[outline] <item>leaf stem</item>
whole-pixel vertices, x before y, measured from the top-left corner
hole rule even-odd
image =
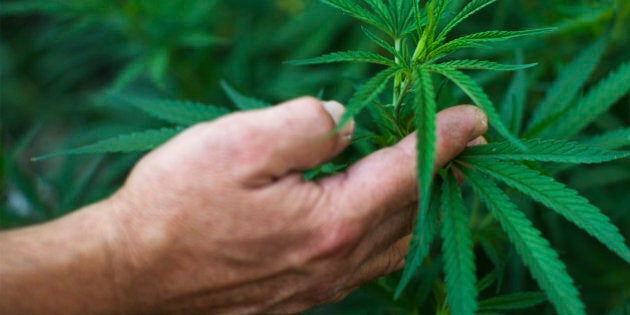
[[[393,91],[392,103],[395,107],[395,112],[398,112],[398,107],[399,99],[401,95],[402,73],[399,73],[395,75]],[[395,38],[394,43],[396,54],[394,57],[395,64],[400,66],[401,61],[398,57],[401,51],[401,42],[402,44],[401,38]]]

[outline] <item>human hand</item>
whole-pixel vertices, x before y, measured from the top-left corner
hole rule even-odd
[[[313,98],[302,98],[272,108],[230,115],[215,121],[192,127],[148,155],[137,164],[124,186],[113,196],[55,221],[37,226],[0,233],[0,254],[0,267],[0,314],[205,314],[294,313],[325,303],[337,301],[358,286],[402,267],[417,202],[415,136],[411,135],[395,146],[381,150],[363,159],[343,173],[313,182],[304,182],[299,172],[329,160],[349,145],[352,125],[345,127],[338,135],[330,135],[344,107],[336,103],[325,104]],[[480,143],[488,122],[481,111],[471,106],[459,106],[442,111],[438,116],[437,167],[442,166],[461,152],[468,143]]]
[[[402,267],[417,202],[415,136],[410,136],[395,146],[374,153],[350,168],[347,172],[314,182],[303,182],[300,172],[323,163],[339,153],[349,144],[353,128],[351,123],[337,135],[329,135],[344,108],[336,103],[325,103],[312,98],[301,98],[269,109],[235,114],[193,127],[148,155],[136,166],[123,188],[109,200],[115,229],[111,251],[114,255],[117,295],[123,309],[130,313],[209,314],[272,313],[294,313],[322,304],[339,300],[360,285]],[[460,106],[445,110],[438,115],[437,168],[445,164],[486,131],[488,121],[480,110],[471,106]]]

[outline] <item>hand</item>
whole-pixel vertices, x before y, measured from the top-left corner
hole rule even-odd
[[[344,108],[335,102],[324,103],[312,98],[301,98],[272,108],[229,115],[216,121],[192,127],[145,157],[137,164],[124,186],[112,197],[100,203],[92,218],[99,214],[101,225],[98,229],[106,242],[109,293],[104,300],[125,314],[201,314],[294,313],[325,303],[337,301],[362,284],[403,267],[418,196],[415,175],[415,136],[411,135],[395,146],[381,150],[363,159],[344,173],[313,182],[304,182],[299,172],[323,163],[338,154],[349,144],[354,125],[345,126],[337,136],[331,133]],[[459,106],[442,111],[438,116],[437,168],[445,164],[486,131],[487,119],[479,109],[471,106]]]

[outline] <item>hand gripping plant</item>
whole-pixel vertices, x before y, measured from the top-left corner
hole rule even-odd
[[[630,79],[630,63],[624,64],[573,106],[571,101],[592,70],[603,51],[603,40],[593,45],[571,68],[552,90],[535,113],[523,140],[519,140],[513,133],[521,132],[520,117],[513,119],[509,127],[505,125],[489,98],[475,81],[460,70],[521,70],[535,65],[508,65],[479,60],[448,60],[451,53],[464,48],[475,48],[487,43],[544,32],[549,29],[514,31],[486,31],[448,40],[449,34],[457,25],[496,0],[471,0],[458,14],[444,22],[444,11],[455,1],[441,0],[426,1],[422,10],[416,0],[321,0],[327,4],[379,30],[390,38],[388,42],[364,27],[363,32],[387,53],[389,57],[369,51],[348,51],[332,53],[316,58],[292,62],[301,65],[340,62],[361,62],[381,65],[385,67],[356,91],[349,103],[347,113],[341,124],[368,106],[384,135],[370,135],[382,143],[390,143],[415,130],[418,138],[418,183],[420,200],[411,246],[406,259],[406,266],[395,293],[398,298],[429,253],[430,246],[437,233],[441,234],[448,308],[452,314],[474,314],[479,309],[472,236],[462,194],[452,170],[459,169],[487,208],[490,218],[498,221],[535,279],[559,314],[584,314],[585,310],[576,288],[563,263],[549,243],[493,180],[499,181],[555,211],[600,241],[626,261],[630,263],[630,252],[617,228],[600,211],[587,200],[543,172],[539,162],[575,163],[599,163],[629,156],[628,153],[608,151],[561,140],[531,139],[540,136],[551,138],[571,137],[590,123],[588,113],[601,113],[629,91],[630,85],[621,81]],[[506,141],[469,149],[439,173],[438,180],[432,180],[436,135],[436,76],[444,77],[456,85],[479,107],[487,113],[491,125]],[[385,92],[388,86],[394,87],[390,94]],[[513,111],[522,115],[522,107]]]
[[[416,272],[430,256],[430,247],[439,232],[442,239],[442,257],[445,275],[446,302],[438,306],[439,314],[448,313],[462,315],[508,309],[498,298],[477,302],[479,293],[493,281],[491,274],[477,282],[473,246],[474,242],[464,198],[453,172],[456,167],[463,175],[487,210],[481,228],[497,221],[538,284],[559,314],[574,315],[585,314],[585,307],[574,284],[558,254],[511,199],[507,192],[518,191],[561,215],[597,239],[629,264],[630,251],[619,231],[602,212],[573,190],[554,180],[549,174],[570,164],[606,162],[630,156],[627,152],[611,151],[630,139],[630,129],[624,129],[590,139],[582,144],[565,140],[575,136],[630,91],[630,62],[625,62],[582,96],[578,95],[603,54],[607,39],[599,40],[583,51],[550,88],[527,125],[523,128],[525,82],[521,72],[535,64],[509,65],[489,61],[449,59],[453,52],[466,48],[478,48],[485,44],[549,31],[545,29],[517,31],[486,31],[457,38],[449,38],[450,33],[458,24],[497,0],[471,0],[460,11],[447,19],[445,12],[462,1],[436,0],[423,1],[407,0],[320,0],[373,27],[390,39],[385,39],[364,27],[364,34],[386,52],[389,57],[369,51],[352,51],[338,52],[311,59],[292,62],[303,65],[342,62],[364,62],[386,67],[359,88],[349,102],[347,112],[340,125],[365,109],[372,115],[379,132],[373,133],[364,128],[358,130],[368,139],[381,146],[393,144],[415,130],[418,138],[418,187],[421,197],[406,266],[394,295],[400,297]],[[437,99],[437,77],[442,77],[453,83],[479,107],[484,110],[497,134],[506,140],[468,149],[453,162],[437,172],[437,178],[433,180],[435,153]],[[83,147],[55,154],[71,154],[143,151],[156,147],[188,126],[226,114],[229,110],[198,103],[117,96],[122,101],[174,126],[116,137]],[[480,86],[462,70],[518,71],[509,92],[514,94],[500,115]],[[264,102],[241,95],[225,83],[224,90],[238,108],[244,110],[269,106]],[[541,295],[524,293],[505,297],[503,301],[516,301],[514,308],[531,306],[542,301]],[[306,178],[339,169],[334,164],[307,174]],[[548,171],[544,163],[563,163]],[[511,190],[502,190],[496,181],[506,185]],[[480,214],[479,205],[475,205],[473,214]]]

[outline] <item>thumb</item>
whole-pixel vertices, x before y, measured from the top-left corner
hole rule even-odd
[[[265,109],[238,113],[227,117],[212,128],[218,133],[228,133],[232,141],[222,148],[229,151],[234,167],[238,169],[238,173],[240,178],[250,184],[264,184],[283,176],[293,171],[309,169],[328,161],[347,147],[354,132],[354,122],[350,121],[338,132],[334,132],[338,121],[345,112],[345,107],[335,101],[325,102],[312,97],[303,97]]]

